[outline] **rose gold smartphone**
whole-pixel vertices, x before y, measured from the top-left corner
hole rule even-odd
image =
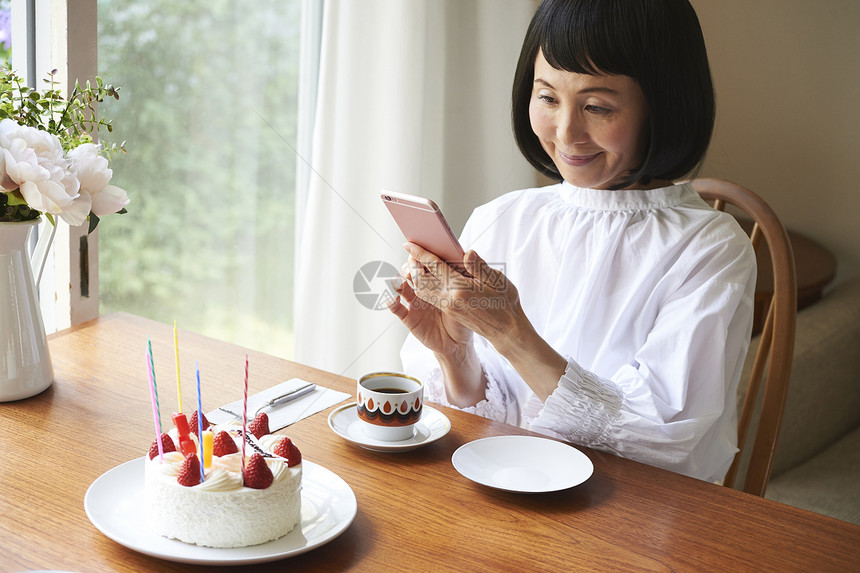
[[[461,272],[465,272],[462,262],[465,253],[437,205],[432,201],[425,198],[383,190],[381,194],[381,198],[399,226],[407,240],[418,245],[431,252]]]

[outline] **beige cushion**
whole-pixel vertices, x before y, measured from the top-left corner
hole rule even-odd
[[[860,525],[860,429],[856,429],[821,453],[802,464],[773,478],[768,486],[766,497],[770,499],[854,523]]]

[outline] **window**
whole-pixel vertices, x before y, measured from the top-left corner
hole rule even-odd
[[[11,18],[11,0],[0,0],[0,57],[5,62],[11,61],[11,35],[12,31]]]
[[[120,86],[120,100],[102,103],[101,112],[113,121],[114,131],[101,137],[117,143],[126,142],[128,154],[112,161],[113,183],[127,190],[131,201],[126,215],[103,217],[99,226],[99,314],[126,311],[287,358],[292,355],[292,323],[297,109],[301,0],[262,0],[249,3],[225,0],[98,0],[98,74],[108,83]]]

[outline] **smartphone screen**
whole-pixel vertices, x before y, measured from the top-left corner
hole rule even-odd
[[[458,241],[437,205],[432,201],[425,198],[383,190],[380,196],[408,241],[417,244],[459,270],[463,270],[463,260],[464,252]]]

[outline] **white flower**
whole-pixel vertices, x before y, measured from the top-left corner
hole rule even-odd
[[[106,185],[93,199],[92,211],[95,215],[100,217],[109,214],[116,213],[123,209],[130,201],[125,190],[119,187],[111,185]]]
[[[18,188],[28,205],[32,208],[45,213],[59,214],[69,207],[78,196],[79,184],[77,178],[68,170],[69,162],[63,155],[62,145],[56,136],[32,127],[20,125],[9,118],[0,121],[0,184],[6,192]]]
[[[60,217],[71,226],[79,226],[85,222],[91,211],[92,199],[89,193],[82,191],[76,199],[68,206],[59,213]]]
[[[109,184],[113,174],[106,160],[116,153],[126,151],[123,145],[106,148],[88,143],[102,127],[112,131],[110,122],[99,116],[96,104],[108,98],[119,99],[118,88],[104,83],[98,76],[94,85],[87,81],[84,88],[77,82],[66,100],[56,88],[55,72],[51,72],[47,81],[51,87],[42,93],[27,87],[10,66],[0,69],[0,87],[6,119],[0,120],[0,222],[30,221],[44,214],[53,223],[60,217],[71,225],[78,226],[89,220],[89,233],[95,229],[101,216],[124,211],[129,200],[125,190]],[[106,155],[100,158],[99,151]]]
[[[83,204],[78,208],[82,210],[85,203],[88,215],[91,209],[93,214],[99,217],[117,212],[123,209],[129,202],[126,192],[120,188],[109,184],[112,177],[112,171],[108,166],[108,160],[98,154],[98,145],[90,143],[80,145],[68,152],[67,156],[71,164],[71,171],[77,178],[80,184],[80,197],[75,200],[76,205],[79,201]]]

